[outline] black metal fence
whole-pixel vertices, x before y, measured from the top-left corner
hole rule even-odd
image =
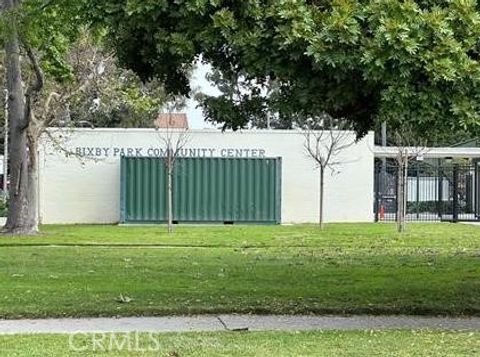
[[[406,221],[475,221],[480,220],[480,162],[466,163],[431,160],[429,161],[410,161],[406,183]],[[395,221],[397,214],[398,166],[396,159],[376,160],[375,171],[375,205],[374,209],[376,221]]]

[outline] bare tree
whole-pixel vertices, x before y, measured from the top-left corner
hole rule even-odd
[[[320,229],[324,229],[324,207],[325,173],[328,167],[334,173],[337,166],[343,163],[339,158],[339,154],[344,150],[352,145],[355,141],[351,136],[351,132],[347,130],[348,128],[344,121],[335,120],[329,117],[320,119],[320,123],[312,120],[307,121],[307,123],[304,127],[305,149],[309,157],[314,160],[320,172],[319,179],[319,225]],[[320,125],[324,130],[312,130]]]
[[[413,133],[406,126],[401,129],[396,130],[394,133],[394,143],[397,149],[396,159],[397,167],[397,203],[396,218],[397,230],[400,234],[405,231],[407,211],[408,195],[408,178],[409,164],[411,160],[415,160],[423,154],[426,150],[426,146],[421,144]]]
[[[165,155],[165,165],[167,172],[167,224],[169,233],[173,233],[173,179],[174,171],[177,160],[180,155],[182,150],[189,141],[188,128],[174,128],[169,124],[172,123],[173,112],[178,106],[176,99],[174,97],[173,101],[166,106],[169,116],[166,127],[160,130],[160,137]]]

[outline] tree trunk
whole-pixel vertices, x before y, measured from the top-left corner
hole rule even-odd
[[[397,160],[398,164],[397,179],[397,230],[400,234],[404,231],[405,221],[405,209],[404,205],[406,200],[405,199],[405,175],[404,158],[402,153],[400,158]]]
[[[171,157],[170,157],[166,160],[168,160],[168,168],[167,166],[168,174],[168,233],[173,233],[173,182],[172,184],[173,178],[173,162]]]
[[[28,186],[29,219],[29,223],[32,228],[32,233],[38,232],[39,220],[39,199],[38,195],[39,191],[38,159],[38,152],[37,137],[33,136],[32,138],[29,138],[29,155],[28,176],[28,180],[29,188]]]
[[[404,182],[403,194],[404,198],[403,207],[403,223],[402,232],[406,231],[405,230],[406,222],[407,211],[408,197],[408,177],[409,163],[408,152],[406,152],[406,154],[404,164],[404,178],[403,182]]]
[[[324,171],[326,171],[322,168],[320,168],[320,182],[319,203],[319,227],[322,231],[324,228]]]
[[[38,222],[36,202],[33,211],[31,199],[36,199],[36,186],[32,186],[31,180],[37,177],[36,162],[36,149],[32,153],[33,162],[28,148],[29,144],[27,130],[29,119],[26,114],[25,95],[22,83],[19,38],[13,23],[5,43],[6,61],[7,85],[9,96],[8,111],[10,123],[10,145],[9,149],[10,163],[10,170],[9,207],[7,221],[4,229],[4,233],[15,234],[34,234],[38,232]],[[4,0],[4,9],[7,11],[14,10],[18,4],[12,0]]]

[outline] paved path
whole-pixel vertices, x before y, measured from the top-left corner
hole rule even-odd
[[[331,330],[390,329],[434,329],[469,330],[480,330],[480,318],[452,318],[430,317],[400,316],[357,316],[349,317],[327,316],[269,316],[247,315],[205,315],[201,316],[190,316],[135,318],[54,319],[38,320],[0,320],[0,334],[49,333],[65,333],[114,332],[175,332],[241,330],[259,331],[266,330]]]

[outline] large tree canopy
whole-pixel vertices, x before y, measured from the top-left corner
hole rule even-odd
[[[157,81],[142,83],[136,74],[131,71],[118,67],[115,54],[105,50],[102,37],[96,38],[85,31],[76,42],[71,46],[67,56],[67,63],[71,66],[74,79],[65,84],[56,84],[55,92],[60,93],[68,93],[69,89],[74,91],[65,101],[58,100],[51,113],[47,113],[51,118],[52,125],[57,126],[125,127],[153,127],[158,114],[171,98],[167,98],[162,84]],[[46,90],[47,98],[50,92]]]
[[[38,147],[38,139],[47,123],[35,115],[35,107],[45,85],[45,72],[61,81],[66,81],[70,76],[70,70],[63,60],[63,55],[70,44],[76,39],[79,25],[75,20],[80,14],[75,2],[66,0],[62,2],[33,0],[28,1],[12,0],[3,0],[1,4],[0,35],[5,51],[5,63],[6,85],[8,93],[8,108],[10,137],[9,154],[10,183],[9,190],[9,208],[5,232],[16,234],[30,234],[38,231],[37,193],[38,183]],[[29,62],[30,71],[24,71],[24,62]],[[49,107],[47,101],[44,107]]]
[[[480,80],[479,61],[480,18],[475,0],[406,0],[269,0],[89,0],[88,5],[89,20],[106,27],[122,63],[135,71],[143,78],[157,77],[165,81],[169,91],[186,94],[189,90],[185,68],[200,56],[222,72],[226,78],[240,75],[259,84],[274,80],[277,86],[276,95],[266,103],[279,112],[295,115],[314,116],[326,113],[351,120],[360,134],[373,127],[376,122],[386,120],[394,127],[410,122],[420,133],[461,129],[479,131]],[[245,126],[249,116],[229,115],[224,119],[226,127],[238,128]],[[244,100],[251,100],[259,93],[253,93]],[[218,101],[229,101],[226,96]]]
[[[116,67],[114,62],[95,43],[82,41],[84,3],[80,0],[2,0],[0,9],[2,13],[0,19],[0,40],[5,50],[1,62],[5,69],[5,83],[8,95],[8,112],[10,140],[9,145],[9,208],[7,221],[3,232],[15,234],[30,234],[38,232],[38,140],[49,125],[70,125],[72,118],[83,121],[111,124],[111,117],[119,112],[129,111],[130,126],[153,119],[155,110],[162,100],[157,98],[159,93],[164,97],[161,85],[155,83],[153,88],[141,85],[138,77]],[[128,124],[123,119],[118,125]],[[107,110],[101,109],[107,101]],[[137,114],[137,118],[130,118]]]

